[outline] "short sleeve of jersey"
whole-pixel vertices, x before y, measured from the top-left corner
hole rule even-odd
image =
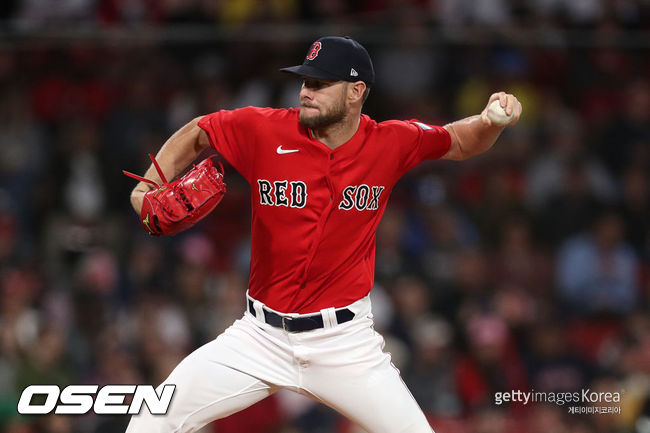
[[[437,159],[445,155],[448,151],[451,145],[451,138],[447,130],[444,127],[428,125],[415,120],[408,121],[393,121],[392,127],[397,135],[396,140],[400,150],[400,175],[405,173],[419,163],[425,160]]]
[[[251,171],[255,140],[251,133],[256,129],[250,126],[256,121],[255,108],[250,107],[233,110],[223,110],[204,116],[197,125],[206,132],[213,147],[240,173],[250,182]]]

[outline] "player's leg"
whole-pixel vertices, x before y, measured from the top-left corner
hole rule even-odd
[[[379,365],[368,371],[358,371],[351,374],[350,369],[323,370],[319,373],[312,371],[320,379],[305,381],[305,388],[318,399],[358,424],[370,433],[429,433],[433,430],[428,423],[421,409],[401,379],[397,370],[393,366]]]
[[[196,431],[209,422],[222,418],[239,411],[274,393],[279,387],[271,384],[283,383],[282,370],[283,362],[276,357],[267,353],[270,347],[274,347],[276,353],[282,353],[272,340],[254,341],[262,338],[248,320],[238,320],[234,325],[216,339],[208,343],[187,356],[173,371],[163,384],[176,384],[175,392],[168,413],[164,415],[151,415],[145,407],[139,415],[133,415],[126,433],[187,433]],[[265,371],[265,364],[273,363],[274,372]]]
[[[399,372],[391,363],[389,354],[383,352],[384,340],[372,327],[372,320],[366,316],[323,332],[299,337],[312,349],[305,355],[301,386],[306,392],[331,407],[358,424],[370,433],[431,433],[433,430],[428,423],[421,409],[401,379]]]
[[[272,394],[275,390],[267,384],[251,376],[220,364],[210,363],[209,361],[188,357],[180,364],[163,384],[172,383],[177,387],[167,415],[152,415],[144,408],[140,414],[132,417],[126,433],[174,433],[179,432],[188,433],[196,431],[209,422],[222,418],[239,411]]]

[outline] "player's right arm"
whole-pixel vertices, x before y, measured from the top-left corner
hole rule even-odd
[[[205,131],[197,125],[203,116],[194,119],[175,132],[163,145],[156,155],[156,159],[166,178],[170,180],[179,174],[205,150],[210,144],[208,137]],[[143,198],[145,193],[155,187],[145,182],[139,182],[135,187],[131,193],[131,203],[134,209],[139,215],[141,211]],[[143,177],[154,181],[159,184],[163,183],[152,163]]]
[[[522,105],[514,95],[503,92],[499,92],[491,95],[485,108],[480,115],[471,116],[448,124],[443,127],[450,133],[451,142],[449,150],[443,157],[445,159],[460,161],[475,155],[481,154],[491,148],[499,136],[506,125],[500,125],[494,124],[489,118],[487,113],[489,105],[492,101],[499,100],[501,105],[509,116],[512,112],[512,119],[508,125],[514,125],[520,118],[522,111]]]

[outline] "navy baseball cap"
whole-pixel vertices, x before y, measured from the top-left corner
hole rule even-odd
[[[374,84],[375,77],[373,65],[369,55],[365,48],[358,42],[348,37],[328,36],[319,39],[313,43],[307,53],[302,65],[287,67],[279,70],[302,76],[320,79],[351,82],[364,81],[369,88]]]

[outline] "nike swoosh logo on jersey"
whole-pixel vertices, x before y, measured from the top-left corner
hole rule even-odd
[[[285,154],[297,152],[300,150],[298,149],[282,149],[282,145],[279,145],[276,150],[278,154]]]

